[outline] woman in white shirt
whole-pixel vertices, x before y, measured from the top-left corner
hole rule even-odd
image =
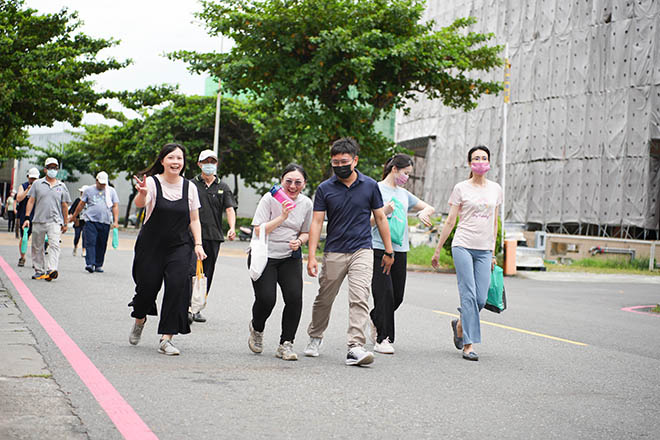
[[[469,179],[456,184],[449,198],[450,209],[448,217],[443,227],[438,244],[432,259],[432,266],[437,268],[440,251],[456,223],[457,215],[459,220],[452,242],[452,254],[456,271],[460,301],[460,319],[451,320],[455,348],[464,350],[462,355],[465,360],[478,361],[478,355],[473,350],[473,344],[481,342],[479,313],[486,303],[490,280],[491,271],[494,264],[494,253],[497,231],[499,206],[502,202],[502,187],[495,182],[485,179],[490,166],[490,152],[486,146],[477,146],[468,151],[468,162],[471,168]]]
[[[196,186],[183,177],[185,166],[185,150],[180,144],[170,143],[164,146],[154,164],[142,173],[145,177],[141,180],[135,176],[137,193],[134,204],[139,208],[146,207],[145,221],[137,238],[133,266],[133,277],[136,284],[132,316],[135,320],[129,339],[132,345],[138,344],[146,321],[146,315],[157,315],[156,297],[164,281],[164,288],[158,332],[161,336],[158,352],[167,355],[180,355],[179,349],[172,344],[172,335],[191,333],[187,313],[191,298],[193,257],[202,260],[206,257],[202,247],[201,228],[198,212],[200,204]]]
[[[312,201],[301,193],[306,184],[307,174],[301,166],[296,164],[289,164],[284,170],[281,176],[281,187],[287,196],[294,201],[295,207],[291,207],[288,201],[280,203],[268,192],[261,198],[253,218],[254,234],[266,233],[268,242],[268,262],[260,277],[253,284],[255,298],[252,310],[252,319],[249,325],[250,334],[248,342],[249,348],[255,353],[261,353],[263,349],[263,334],[266,322],[276,304],[276,290],[279,283],[285,304],[282,315],[280,343],[275,355],[284,360],[297,360],[297,355],[293,350],[294,340],[301,316],[303,283],[302,274],[302,245],[308,241],[312,215]],[[248,257],[248,268],[252,258]]]

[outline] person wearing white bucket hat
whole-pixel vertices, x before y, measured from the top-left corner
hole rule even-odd
[[[103,267],[111,223],[113,228],[118,228],[119,209],[118,208],[119,198],[114,188],[108,185],[108,174],[102,170],[96,176],[96,183],[86,188],[76,209],[73,214],[74,218],[85,208],[82,218],[85,222],[83,231],[84,237],[83,243],[86,251],[85,260],[85,270],[91,273],[104,271]]]

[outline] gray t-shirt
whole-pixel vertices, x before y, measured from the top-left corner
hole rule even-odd
[[[31,213],[32,223],[56,223],[61,225],[64,223],[62,213],[62,203],[71,203],[70,195],[64,183],[59,180],[51,187],[44,177],[35,181],[28,192],[28,197],[34,197],[34,206]]]
[[[313,205],[311,199],[303,194],[299,194],[295,201],[296,206],[289,214],[288,218],[278,227],[273,230],[268,237],[268,258],[281,259],[291,256],[292,251],[289,247],[289,242],[297,238],[300,234],[309,232],[312,218],[312,211]],[[267,192],[261,199],[258,205],[252,221],[252,226],[258,226],[271,220],[281,215],[282,211],[282,205]]]
[[[80,200],[86,203],[85,210],[82,215],[83,220],[93,222],[108,224],[113,224],[112,204],[119,203],[118,196],[115,189],[107,185],[104,189],[99,190],[96,185],[92,185],[85,190]],[[108,199],[112,205],[108,207]],[[106,190],[109,193],[106,195]]]

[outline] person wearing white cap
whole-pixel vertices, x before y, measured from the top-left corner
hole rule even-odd
[[[119,198],[114,188],[108,185],[108,174],[102,170],[96,176],[96,184],[86,188],[76,209],[73,214],[74,219],[85,208],[82,218],[85,222],[83,231],[84,237],[83,244],[86,251],[85,259],[86,261],[85,270],[91,273],[96,272],[104,272],[103,267],[111,223],[113,228],[118,228],[119,211],[118,206]]]
[[[16,236],[19,240],[19,253],[20,255],[18,263],[19,268],[25,266],[25,254],[21,251],[22,230],[22,226],[25,220],[25,212],[27,205],[28,197],[28,192],[32,185],[39,177],[39,170],[35,167],[29,169],[27,175],[28,181],[27,181],[20,185],[16,198],[16,211],[17,221]],[[31,224],[28,230],[28,236],[30,236],[32,232]]]
[[[68,215],[68,205],[71,201],[68,190],[62,181],[58,181],[57,176],[59,165],[57,159],[50,157],[45,160],[46,177],[36,180],[28,192],[29,197],[26,209],[26,217],[22,228],[33,226],[31,253],[35,274],[31,277],[35,279],[44,279],[50,282],[58,277],[58,267],[60,251],[60,235],[67,231]],[[45,251],[44,247],[46,234],[49,240],[49,249],[47,261],[45,261]]]
[[[203,150],[198,157],[198,165],[202,172],[192,179],[198,190],[201,206],[199,214],[202,230],[202,244],[207,257],[203,262],[204,272],[207,279],[207,295],[210,289],[220,246],[225,239],[222,228],[222,215],[226,212],[229,229],[226,236],[230,240],[234,240],[236,216],[235,209],[236,205],[231,190],[225,183],[220,181],[217,176],[217,169],[218,161],[215,152],[211,150]],[[189,315],[189,322],[191,318],[196,322],[205,322],[206,318],[199,312]]]

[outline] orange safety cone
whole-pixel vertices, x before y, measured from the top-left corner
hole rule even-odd
[[[517,244],[516,240],[505,240],[504,245],[504,274],[509,276],[516,275],[516,254]]]

